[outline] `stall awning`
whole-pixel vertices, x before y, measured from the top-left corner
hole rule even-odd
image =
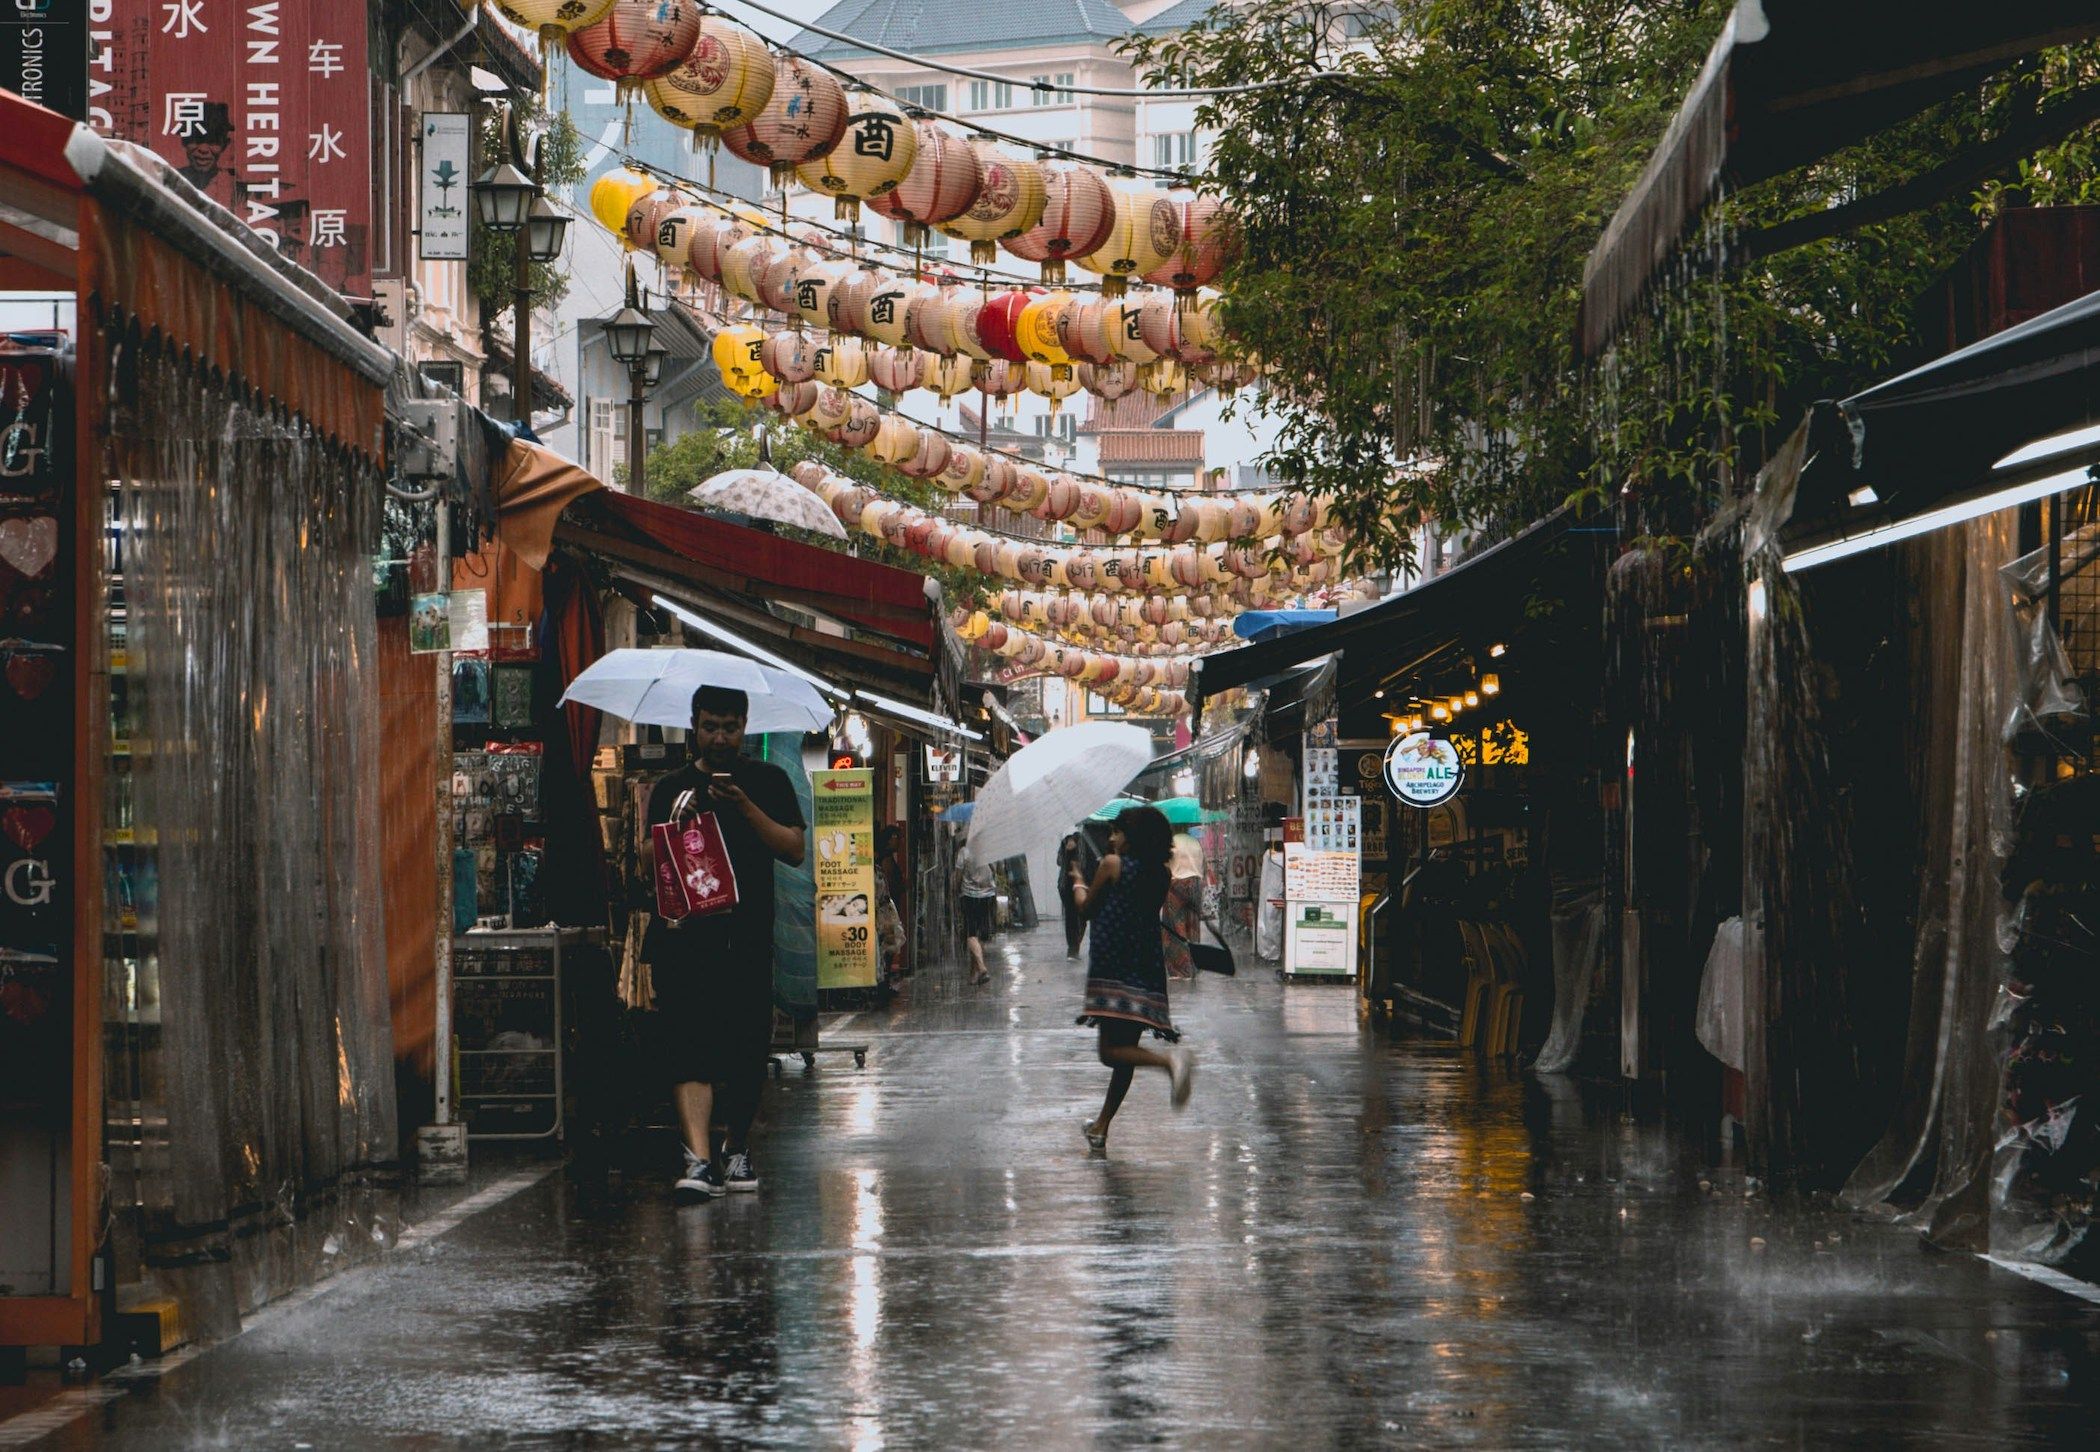
[[[2095,292],[1817,411],[1809,424],[1811,458],[1801,475],[1785,544],[1790,563],[1817,563],[1929,528],[2074,487],[2100,452],[2100,435],[2078,436],[2100,422],[2100,292]],[[2028,447],[2060,435],[2060,448]]]
[[[1332,622],[1337,618],[1337,613],[1330,609],[1247,610],[1232,621],[1233,634],[1244,641],[1257,642],[1295,633]]]
[[[1346,702],[1368,691],[1378,680],[1427,662],[1448,649],[1492,644],[1523,622],[1533,601],[1542,595],[1563,599],[1596,594],[1602,571],[1601,536],[1579,530],[1575,508],[1566,506],[1521,533],[1398,596],[1320,626],[1200,658],[1192,677],[1191,694],[1200,700],[1254,682],[1320,656],[1337,653],[1342,657],[1337,695]]]
[[[2018,4],[1917,4],[1915,0],[1858,0],[1838,5],[1801,0],[1740,0],[1681,108],[1585,265],[1578,338],[1585,355],[1600,353],[1725,179],[1739,187],[1779,175],[1845,148],[1972,85],[2009,62],[2043,47],[2100,35],[2100,9],[2086,0],[2031,0]]]
[[[924,703],[933,693],[935,624],[924,576],[791,540],[689,510],[606,489],[576,501],[556,529],[556,542],[603,557],[645,589],[686,590],[735,629],[758,631],[767,646],[802,659],[812,668]],[[854,631],[850,637],[793,623],[766,609],[773,601],[832,619]]]

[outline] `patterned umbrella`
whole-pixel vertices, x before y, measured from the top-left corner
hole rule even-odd
[[[1095,721],[1055,730],[1017,751],[978,793],[967,837],[971,855],[977,862],[993,862],[1043,846],[1116,797],[1153,757],[1152,738],[1144,729],[1127,724]]]
[[[816,495],[792,479],[763,464],[758,468],[732,470],[716,475],[689,491],[688,497],[705,509],[770,520],[839,539],[849,538],[848,533],[833,511]]]

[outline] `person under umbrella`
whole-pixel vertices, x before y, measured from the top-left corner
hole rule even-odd
[[[1124,811],[1117,819],[1110,838],[1111,852],[1097,865],[1091,884],[1074,883],[1075,901],[1093,929],[1081,1024],[1097,1028],[1099,1061],[1112,1070],[1101,1113],[1082,1128],[1089,1146],[1105,1150],[1108,1129],[1140,1067],[1158,1068],[1169,1075],[1171,1103],[1178,1109],[1186,1105],[1192,1084],[1195,1057],[1187,1050],[1156,1051],[1140,1046],[1146,1030],[1172,1045],[1180,1039],[1170,1019],[1160,915],[1168,890],[1173,833],[1165,815],[1149,805]]]

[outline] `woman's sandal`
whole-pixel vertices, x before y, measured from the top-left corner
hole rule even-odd
[[[1106,1131],[1098,1128],[1096,1121],[1083,1122],[1082,1131],[1090,1149],[1094,1151],[1104,1151],[1106,1146]]]

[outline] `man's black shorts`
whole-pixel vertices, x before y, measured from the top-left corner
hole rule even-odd
[[[656,1026],[660,1068],[670,1083],[722,1083],[763,1070],[772,1037],[772,1001],[769,963],[762,978],[750,971],[751,964],[726,974],[720,962],[697,963],[675,959],[651,966],[657,1003]]]

